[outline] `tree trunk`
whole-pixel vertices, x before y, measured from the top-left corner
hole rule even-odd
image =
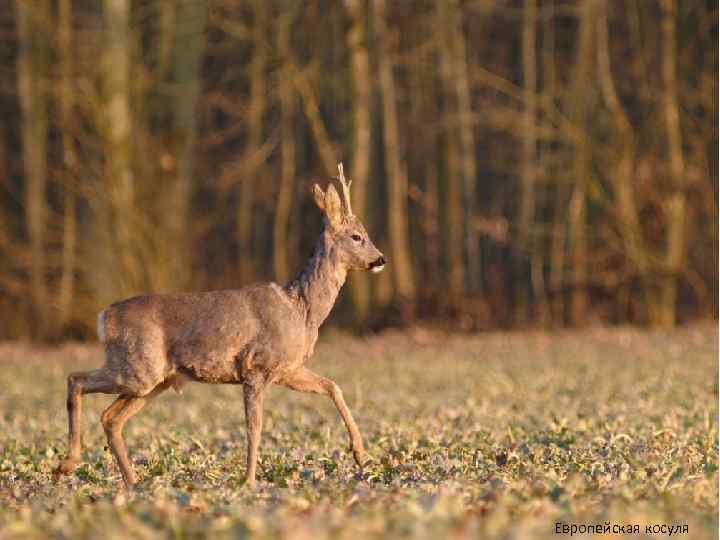
[[[295,90],[290,82],[292,75],[292,69],[288,66],[291,61],[290,54],[290,42],[293,14],[285,14],[281,20],[278,32],[278,49],[281,58],[287,65],[281,70],[282,76],[278,83],[278,91],[280,95],[281,117],[281,166],[280,183],[277,196],[273,233],[273,258],[275,277],[280,283],[284,283],[289,277],[288,251],[287,247],[288,237],[288,226],[292,197],[293,184],[296,167],[296,151],[294,121],[296,105],[296,99]]]
[[[565,326],[565,279],[567,232],[567,215],[566,211],[568,198],[568,191],[563,183],[557,183],[556,188],[552,233],[550,261],[549,284],[552,300],[552,311],[553,325],[561,327]]]
[[[59,0],[58,44],[61,78],[59,101],[63,159],[63,184],[62,189],[64,193],[62,260],[62,266],[58,300],[58,321],[61,328],[65,327],[71,318],[75,287],[76,245],[77,237],[75,183],[77,179],[77,158],[73,139],[74,133],[73,111],[74,105],[73,56],[72,0]]]
[[[24,197],[25,207],[25,223],[30,246],[30,311],[31,331],[35,338],[42,339],[48,331],[49,309],[47,302],[46,264],[45,250],[47,225],[46,191],[47,175],[47,159],[46,152],[48,128],[46,95],[47,47],[46,37],[49,32],[49,3],[45,0],[39,0],[31,5],[24,0],[16,0],[18,42],[19,46],[17,63],[18,77],[18,91],[22,120],[22,136],[25,189]]]
[[[371,141],[371,101],[371,81],[365,17],[368,2],[364,0],[345,0],[345,7],[351,19],[351,27],[347,34],[348,47],[350,51],[354,94],[353,105],[353,126],[354,130],[351,178],[354,182],[352,196],[354,212],[362,222],[366,222],[367,183],[369,178]],[[370,306],[370,296],[368,276],[364,273],[355,272],[351,274],[349,282],[352,297],[355,308],[355,321],[360,326],[367,318]]]
[[[465,250],[467,265],[467,285],[471,293],[475,292],[481,280],[478,253],[478,243],[477,234],[471,223],[475,213],[477,170],[473,112],[468,74],[469,69],[467,55],[466,40],[462,23],[463,19],[462,6],[458,0],[453,0],[453,32],[451,36],[453,52],[453,67],[457,100],[458,125],[459,131],[464,204]]]
[[[255,15],[252,34],[254,51],[250,67],[250,101],[248,109],[248,140],[245,154],[247,162],[251,162],[250,156],[259,151],[263,142],[263,121],[267,104],[266,68],[267,64],[267,7],[264,0],[255,0],[252,4],[252,8]],[[241,180],[237,220],[238,255],[240,263],[240,274],[241,282],[246,283],[254,279],[255,270],[251,254],[255,183],[253,178],[257,176],[259,165],[245,172],[245,176]]]
[[[565,291],[564,287],[565,277],[567,233],[567,211],[568,190],[565,183],[556,181],[555,186],[552,232],[549,260],[549,289],[551,300],[550,308],[553,325],[560,327],[565,326]],[[554,0],[549,0],[544,7],[546,11],[543,30],[543,88],[546,99],[554,105],[556,98],[555,23]],[[551,155],[552,149],[546,149],[544,155]]]
[[[598,0],[583,0],[580,9],[580,18],[578,34],[578,49],[572,93],[571,114],[580,134],[575,144],[573,172],[574,176],[574,185],[569,208],[569,228],[571,275],[572,288],[570,302],[570,322],[578,327],[587,321],[588,299],[587,283],[588,277],[587,202],[587,188],[590,172],[590,150],[586,136],[588,125],[587,121],[589,84],[592,64],[593,29],[595,24],[594,17]]]
[[[515,280],[516,292],[515,320],[518,325],[523,326],[528,323],[530,300],[529,282],[526,269],[537,263],[532,257],[535,252],[532,230],[536,203],[535,198],[536,169],[537,165],[537,139],[535,125],[537,85],[536,60],[536,27],[537,9],[536,0],[524,0],[523,16],[522,47],[523,69],[523,99],[524,103],[521,172],[520,206],[518,218],[518,226],[519,254],[516,258]]]
[[[651,320],[654,312],[654,296],[649,279],[649,256],[642,232],[633,183],[635,168],[635,142],[634,131],[617,93],[612,72],[609,43],[607,5],[600,3],[598,13],[597,36],[597,59],[598,77],[603,98],[612,115],[617,135],[617,147],[613,154],[619,158],[612,175],[617,205],[617,214],[625,253],[638,273]]]
[[[188,284],[190,267],[191,231],[189,227],[190,213],[190,203],[194,189],[193,184],[193,156],[197,135],[197,106],[200,89],[200,74],[205,42],[204,33],[207,7],[204,2],[198,2],[194,0],[177,0],[177,11],[175,15],[175,35],[172,59],[172,69],[175,94],[173,111],[174,129],[172,138],[174,145],[173,151],[176,173],[171,195],[172,207],[168,214],[169,239],[172,246],[171,267],[171,277],[174,288],[182,288]]]
[[[108,267],[103,270],[109,272],[112,264],[116,269],[114,275],[118,282],[106,294],[113,296],[127,296],[143,288],[145,284],[142,270],[136,256],[137,252],[133,231],[137,222],[134,205],[134,176],[132,164],[133,138],[132,114],[130,108],[131,81],[130,76],[131,49],[130,28],[130,0],[104,0],[104,15],[106,27],[106,48],[104,66],[105,100],[104,118],[106,151],[106,190],[108,202],[109,232],[113,239],[112,252],[113,261],[107,261]]]
[[[456,30],[454,22],[456,6],[454,2],[442,2],[437,3],[439,27],[439,49],[440,73],[442,82],[444,129],[443,136],[446,166],[446,187],[447,253],[449,273],[448,289],[450,302],[455,309],[460,309],[465,288],[465,268],[463,257],[464,252],[462,175],[460,149],[457,126],[458,110],[458,98],[456,89],[453,43]]]
[[[386,17],[385,0],[374,0],[374,17],[379,49],[378,53],[379,84],[381,92],[383,113],[383,129],[388,196],[388,218],[391,253],[389,259],[392,266],[392,274],[397,300],[411,312],[414,308],[416,292],[409,242],[407,197],[408,193],[408,182],[405,168],[402,161],[399,137],[398,116],[396,105],[395,86]]]
[[[177,0],[164,0],[156,4],[156,11],[154,15],[158,20],[159,31],[160,35],[156,49],[157,59],[157,65],[156,69],[157,77],[161,80],[166,80],[171,69],[172,64],[171,60],[176,42],[176,26],[178,23]],[[180,24],[184,24],[181,20]]]
[[[676,324],[676,313],[678,281],[683,269],[685,254],[685,229],[686,213],[685,168],[680,117],[680,108],[678,102],[676,25],[677,21],[677,4],[675,0],[662,0],[662,40],[664,48],[662,58],[662,77],[664,89],[664,113],[666,125],[668,150],[670,161],[670,173],[673,191],[667,203],[667,238],[665,260],[665,274],[662,285],[660,312],[658,321],[662,326],[671,327]]]
[[[410,187],[409,195],[419,207],[420,213],[418,221],[422,249],[418,254],[416,280],[424,285],[418,292],[418,302],[422,302],[424,309],[437,309],[440,300],[447,303],[447,280],[441,268],[443,261],[443,243],[439,223],[439,184],[438,173],[441,167],[439,156],[439,143],[441,136],[439,129],[417,129],[425,124],[428,118],[439,118],[441,110],[436,87],[438,83],[435,66],[423,63],[418,68],[408,72],[409,125],[414,134],[413,145],[416,155],[421,156],[417,163],[415,171],[416,183]],[[433,49],[432,56],[437,53]]]

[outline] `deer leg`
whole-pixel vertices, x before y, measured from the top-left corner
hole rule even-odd
[[[256,469],[258,457],[258,451],[262,427],[262,419],[265,383],[259,380],[250,380],[243,385],[246,422],[247,450],[247,462],[245,484],[252,488],[256,487]]]
[[[128,458],[127,451],[122,435],[123,428],[130,417],[139,412],[144,407],[147,400],[146,398],[129,396],[120,396],[104,411],[101,418],[102,424],[108,439],[108,443],[118,465],[127,489],[131,489],[137,482],[137,479]]]
[[[279,381],[279,384],[300,392],[313,393],[329,396],[333,401],[343,420],[349,435],[354,458],[359,467],[363,466],[365,451],[360,432],[351,413],[344,400],[342,392],[338,385],[330,379],[318,375],[305,368],[300,368]]]
[[[124,396],[119,396],[103,413],[101,419],[102,424],[107,437],[109,446],[120,469],[126,488],[130,489],[137,483],[137,479],[131,465],[127,454],[127,450],[122,435],[122,430],[127,420],[142,409],[147,402],[147,398],[142,397]]]
[[[71,474],[80,462],[81,454],[81,429],[82,395],[90,393],[114,393],[118,391],[117,386],[105,376],[105,372],[101,369],[85,372],[77,372],[69,375],[67,381],[67,407],[69,428],[68,433],[68,454],[55,470],[54,474],[55,480],[62,474]]]
[[[150,393],[143,397],[131,396],[120,396],[102,413],[101,420],[111,450],[120,469],[126,488],[130,489],[138,482],[127,454],[127,449],[122,434],[125,423],[136,414],[153,398],[171,386],[171,381],[165,381],[155,387]]]

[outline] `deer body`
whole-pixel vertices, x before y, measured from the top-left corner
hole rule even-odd
[[[325,214],[325,226],[313,255],[295,280],[282,287],[275,283],[252,285],[241,289],[198,293],[138,296],[112,304],[98,315],[98,336],[105,349],[105,365],[100,369],[69,375],[68,382],[69,454],[56,470],[57,475],[71,473],[80,461],[81,395],[89,393],[119,394],[119,398],[102,414],[102,423],[127,487],[136,483],[122,436],[124,423],[155,396],[171,387],[179,391],[189,381],[218,384],[243,384],[248,445],[246,481],[254,486],[262,418],[263,396],[268,384],[280,384],[299,391],[325,394],[333,399],[347,427],[355,460],[361,467],[364,451],[360,433],[336,383],[310,372],[304,365],[313,353],[320,326],[330,312],[350,269],[381,270],[386,262],[350,209],[349,188],[339,166],[345,197],[345,209],[332,185],[324,192],[316,185],[314,189],[316,203]]]
[[[264,372],[276,379],[281,373],[280,368],[293,369],[302,363],[308,352],[307,334],[299,307],[292,304],[283,289],[275,284],[248,287],[243,289],[192,294],[139,296],[114,304],[100,314],[99,328],[107,353],[106,368],[115,375],[115,379],[122,393],[145,396],[162,381],[172,381],[177,388],[187,379],[207,383],[241,383],[251,370]]]

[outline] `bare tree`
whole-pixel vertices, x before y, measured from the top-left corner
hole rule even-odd
[[[267,3],[263,0],[254,0],[251,4],[254,17],[251,35],[253,46],[253,53],[249,68],[250,90],[248,109],[248,135],[245,153],[243,176],[240,180],[240,198],[237,214],[237,232],[241,279],[245,282],[253,280],[255,272],[252,257],[247,256],[251,251],[255,185],[254,181],[265,159],[256,157],[261,155],[261,148],[264,142],[264,118],[267,105],[267,90],[266,72],[268,59],[267,26]]]
[[[565,177],[559,181],[554,177],[554,187],[555,191],[553,205],[552,235],[550,245],[548,286],[551,296],[551,308],[553,323],[558,326],[563,326],[565,322],[565,292],[564,287],[566,263],[568,182]],[[554,105],[557,95],[556,34],[554,17],[555,13],[555,7],[554,0],[549,0],[544,7],[546,13],[543,26],[543,85],[545,100]],[[544,152],[545,163],[555,154],[549,149]],[[557,175],[553,166],[552,174]]]
[[[60,0],[58,9],[59,13],[58,30],[58,48],[60,55],[61,80],[59,97],[60,123],[62,134],[63,164],[63,222],[62,267],[58,299],[59,323],[61,327],[67,324],[71,314],[75,289],[77,228],[76,190],[77,174],[77,157],[75,149],[73,112],[74,106],[73,47],[72,0]]]
[[[280,99],[282,140],[281,147],[281,160],[280,183],[277,196],[273,234],[273,259],[276,279],[284,281],[288,278],[289,268],[287,248],[288,228],[296,164],[296,152],[294,119],[296,107],[296,95],[294,87],[289,82],[292,78],[290,43],[292,25],[295,17],[295,10],[293,9],[280,17],[277,33],[278,45],[278,51],[286,66],[279,71],[281,79],[277,84]]]
[[[465,282],[465,277],[463,219],[462,166],[461,161],[458,124],[459,112],[459,98],[456,83],[457,72],[454,45],[457,29],[457,2],[437,2],[438,15],[440,71],[443,90],[443,112],[446,119],[445,129],[443,134],[445,159],[447,164],[446,177],[447,253],[449,271],[448,282],[451,303],[457,307],[461,305]]]
[[[395,85],[392,60],[393,55],[390,45],[385,0],[373,0],[375,29],[378,37],[378,66],[383,115],[383,129],[388,195],[388,213],[389,233],[393,264],[392,276],[398,299],[402,302],[412,306],[416,295],[414,275],[409,249],[408,216],[407,204],[408,188],[407,174],[401,155]]]
[[[625,254],[639,275],[642,287],[645,294],[645,302],[653,319],[655,299],[650,280],[650,258],[641,227],[633,181],[635,173],[635,163],[636,145],[634,131],[616,89],[612,72],[609,39],[607,5],[601,2],[598,9],[597,28],[597,60],[598,78],[603,98],[612,115],[613,123],[617,134],[613,139],[616,143],[612,153],[618,158],[611,175],[617,206],[618,226],[622,238]]]
[[[570,107],[573,120],[579,129],[579,134],[575,140],[573,173],[575,182],[570,200],[569,215],[569,229],[571,273],[572,287],[570,309],[570,321],[576,325],[581,325],[585,322],[589,303],[587,287],[588,283],[587,191],[590,180],[590,147],[587,135],[587,121],[592,63],[593,40],[596,8],[598,0],[582,0],[580,7],[577,53]]]
[[[30,246],[30,305],[32,326],[35,337],[42,338],[48,330],[46,303],[47,296],[46,257],[47,210],[46,195],[47,173],[47,146],[48,126],[46,89],[48,53],[46,39],[49,32],[49,2],[41,0],[31,5],[23,0],[16,0],[18,38],[19,46],[17,65],[18,73],[18,93],[22,118],[23,163],[25,178],[25,223]]]
[[[672,192],[668,200],[666,209],[667,221],[667,237],[665,263],[665,276],[663,280],[661,310],[659,321],[663,326],[674,326],[676,319],[676,311],[678,280],[682,273],[685,253],[686,192],[685,181],[685,165],[678,99],[676,33],[677,4],[675,0],[662,0],[662,21],[663,53],[661,62],[662,68],[664,113],[666,125]]]
[[[200,73],[205,41],[204,34],[207,7],[204,2],[198,2],[194,0],[176,0],[174,22],[174,43],[172,48],[173,116],[172,150],[175,176],[169,199],[171,205],[167,213],[169,233],[169,242],[173,247],[173,252],[169,258],[174,286],[179,287],[186,285],[189,278],[189,255],[191,236],[189,226],[190,202],[194,190],[193,173],[193,157],[197,135],[197,105],[200,92]]]
[[[453,6],[452,15],[453,19],[452,28],[453,69],[457,99],[458,124],[460,145],[464,206],[464,224],[465,250],[467,265],[467,284],[471,291],[475,291],[481,279],[478,255],[476,230],[469,225],[475,214],[477,171],[477,164],[474,127],[476,125],[471,97],[471,89],[468,75],[469,65],[467,54],[466,37],[463,28],[463,18],[462,5],[459,0],[453,0]]]
[[[345,0],[345,8],[351,18],[351,25],[347,35],[347,44],[350,51],[353,87],[353,127],[354,131],[351,176],[355,183],[354,197],[354,211],[362,222],[366,221],[367,182],[370,170],[371,135],[371,80],[365,16],[367,11],[367,0]],[[369,283],[366,275],[362,273],[355,273],[348,279],[358,324],[364,322],[370,309],[370,298]]]
[[[130,0],[103,0],[106,35],[105,56],[103,60],[104,103],[103,122],[106,155],[104,225],[112,242],[111,246],[117,260],[113,262],[108,259],[108,252],[105,248],[102,258],[109,272],[111,266],[116,265],[116,272],[111,274],[115,281],[112,287],[103,289],[111,297],[121,294],[129,294],[143,287],[143,271],[138,262],[135,234],[138,219],[135,207],[135,183],[132,163],[133,149],[133,121],[130,107],[131,91],[131,71]]]
[[[523,124],[520,205],[518,220],[518,236],[521,255],[516,273],[516,287],[518,292],[516,302],[516,322],[522,326],[527,323],[529,305],[530,301],[525,270],[527,260],[532,264],[538,264],[533,256],[536,247],[532,237],[532,232],[536,202],[535,193],[537,159],[536,112],[537,78],[536,41],[537,5],[535,0],[524,0],[523,16],[522,46],[523,68]]]
[[[419,300],[439,304],[445,304],[446,295],[438,293],[446,290],[446,278],[440,267],[443,261],[441,234],[439,219],[440,201],[439,190],[441,162],[440,156],[442,148],[439,143],[442,130],[436,129],[422,129],[427,118],[440,118],[441,106],[436,89],[437,79],[436,72],[429,60],[436,57],[438,36],[437,32],[423,39],[432,40],[432,49],[428,46],[424,63],[420,61],[418,68],[410,72],[408,81],[410,110],[408,121],[415,136],[412,143],[421,159],[415,165],[414,176],[422,176],[422,180],[411,183],[409,195],[418,206],[420,211],[419,221],[422,249],[417,280],[425,284],[422,290],[418,290]],[[430,12],[434,22],[437,11]],[[425,49],[424,40],[418,48]]]

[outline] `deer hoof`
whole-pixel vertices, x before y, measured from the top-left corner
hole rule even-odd
[[[127,478],[123,478],[123,482],[126,492],[131,493],[134,491],[138,483],[137,477],[134,473],[130,473]]]
[[[358,466],[362,469],[376,460],[372,456],[363,450],[358,451],[354,450],[353,453],[354,458]]]
[[[362,468],[364,460],[364,452],[360,451],[353,450],[353,456],[358,466]]]
[[[124,490],[119,490],[113,498],[113,504],[116,506],[125,506],[133,497],[135,493],[134,488],[126,486]]]
[[[61,475],[70,475],[74,472],[78,465],[78,460],[69,457],[64,459],[53,472],[53,478],[57,481]]]
[[[247,477],[243,482],[243,487],[244,487],[251,490],[255,490],[257,487],[256,479]]]

